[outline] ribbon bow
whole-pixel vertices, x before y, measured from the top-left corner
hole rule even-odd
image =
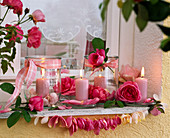
[[[85,66],[88,67],[95,68],[94,70],[90,76],[92,76],[94,73],[99,71],[106,67],[112,68],[115,69],[113,68],[118,68],[118,59],[113,59],[107,63],[105,63],[101,66],[97,67],[96,68],[91,64],[89,62],[86,58],[85,60]]]
[[[61,68],[61,59],[56,59],[45,61],[35,61],[31,59],[27,59],[26,61],[25,59],[25,67],[20,70],[17,75],[15,83],[15,89],[12,95],[11,96],[8,100],[4,110],[3,111],[2,109],[0,113],[4,111],[4,112],[7,111],[7,110],[12,104],[16,99],[20,93],[22,85],[25,79],[25,81],[28,89],[34,80],[36,75],[37,67],[43,68],[46,69],[57,69]]]

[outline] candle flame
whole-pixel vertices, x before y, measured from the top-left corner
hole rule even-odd
[[[42,78],[45,76],[45,69],[41,68]]]
[[[66,65],[64,65],[63,68],[66,69]]]
[[[101,74],[99,74],[99,77],[101,77]]]
[[[84,70],[80,69],[80,78],[83,78],[83,71]]]
[[[142,67],[141,73],[141,77],[144,77],[144,71],[145,73],[144,68],[145,67]]]

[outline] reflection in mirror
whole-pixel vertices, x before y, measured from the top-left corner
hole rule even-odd
[[[38,49],[28,48],[25,43],[22,44],[21,57],[33,55],[54,55],[61,56],[67,58],[74,58],[72,59],[78,58],[78,66],[82,67],[82,61],[84,55],[89,53],[91,42],[94,37],[98,37],[104,40],[106,39],[105,34],[106,30],[100,16],[99,4],[103,1],[101,0],[64,0],[51,0],[50,2],[45,0],[23,0],[24,5],[25,9],[27,7],[32,10],[29,12],[31,13],[38,8],[43,11],[45,15],[46,21],[45,23],[39,23],[38,25],[43,34],[42,43]],[[30,23],[22,25],[23,29],[27,30],[35,24],[28,22]]]

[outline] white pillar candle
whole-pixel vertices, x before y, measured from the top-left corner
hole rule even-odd
[[[80,78],[76,79],[75,83],[76,91],[76,100],[80,100],[79,101],[83,100],[87,100],[88,98],[88,89],[89,83],[87,79],[82,77],[82,70],[80,70]]]
[[[148,79],[144,78],[144,67],[142,67],[141,73],[141,77],[135,79],[135,80],[139,87],[139,89],[141,93],[141,97],[142,95],[141,100],[140,102],[144,102],[147,98],[147,80]]]

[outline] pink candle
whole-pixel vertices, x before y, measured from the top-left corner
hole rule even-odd
[[[82,78],[82,69],[80,72],[80,78],[76,79],[75,83],[76,91],[76,100],[81,100],[79,101],[83,100],[87,100],[88,98],[88,88],[89,84],[87,79],[86,78]]]
[[[43,77],[45,73],[44,71],[46,70],[42,69],[42,78],[38,78],[36,81],[36,92],[38,96],[40,96],[44,97],[48,95],[49,93],[49,89],[50,85],[49,80],[50,79],[44,78]]]
[[[99,86],[105,89],[106,89],[106,79],[103,75],[102,77],[100,73],[99,76],[95,77],[94,80],[94,86]]]
[[[139,89],[141,93],[141,95],[142,97],[140,102],[144,102],[147,98],[147,79],[142,77],[144,77],[144,67],[142,67],[141,76],[140,78],[136,78],[135,80],[139,87]]]

